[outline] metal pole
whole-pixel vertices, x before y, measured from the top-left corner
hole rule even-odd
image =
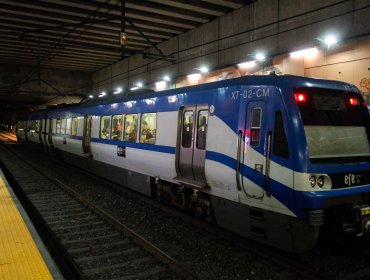
[[[125,31],[125,0],[121,0],[121,30],[120,35],[121,53],[121,57],[124,58],[125,54],[125,48],[127,41],[127,35]]]

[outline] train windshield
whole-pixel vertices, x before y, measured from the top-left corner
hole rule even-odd
[[[368,114],[364,105],[355,93],[345,91],[322,89],[306,88],[295,91],[294,95],[300,111],[308,146],[310,160],[314,162],[322,162],[342,159],[346,161],[370,160],[369,125]]]

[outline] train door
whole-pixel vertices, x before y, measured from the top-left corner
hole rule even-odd
[[[42,136],[44,144],[45,144],[46,148],[48,148],[48,143],[47,139],[48,131],[48,119],[46,118],[44,118],[42,124],[43,122],[42,128],[43,126],[43,132]]]
[[[242,157],[240,161],[244,165],[240,168],[241,178],[241,187],[247,197],[259,199],[263,198],[266,187],[265,173],[269,163],[266,161],[265,152],[268,148],[265,150],[266,143],[268,146],[270,142],[270,136],[266,128],[267,113],[265,103],[264,101],[252,101],[247,104],[247,107],[245,119],[245,138],[244,149],[241,149],[242,153]]]
[[[84,119],[83,139],[82,143],[83,147],[83,152],[90,155],[91,153],[91,132],[92,116],[85,116]]]
[[[179,114],[179,136],[177,155],[177,172],[178,178],[194,182],[194,184],[203,186],[206,185],[205,172],[204,165],[205,167],[206,143],[206,137],[208,118],[208,106],[202,106],[199,105],[195,106],[186,106],[181,108]]]
[[[44,147],[43,131],[44,119],[40,119],[38,122],[39,126],[38,129],[39,137],[39,141],[42,147],[43,145]]]
[[[24,121],[24,137],[26,142],[28,142],[28,134],[29,126],[28,122],[30,121],[26,120],[28,121]]]
[[[52,138],[53,130],[53,121],[54,120],[50,119],[48,121],[48,142],[50,146],[53,146]]]
[[[273,191],[273,186],[271,186],[271,176],[276,181],[287,186],[293,186],[293,176],[292,163],[290,158],[289,143],[289,137],[286,116],[281,101],[277,100],[281,97],[277,96],[274,102],[272,97],[268,107],[265,101],[255,101],[249,102],[246,106],[244,137],[243,139],[242,131],[239,131],[238,150],[238,188],[247,198],[261,199],[266,195],[277,195]]]

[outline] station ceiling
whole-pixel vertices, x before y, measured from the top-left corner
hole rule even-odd
[[[95,71],[138,52],[143,52],[150,47],[158,44],[241,7],[251,1],[242,0],[100,0],[0,0],[0,63],[10,65],[42,65],[42,67],[66,70]],[[120,43],[119,34],[123,29],[127,35],[127,44],[123,48]],[[122,14],[122,2],[124,9]]]

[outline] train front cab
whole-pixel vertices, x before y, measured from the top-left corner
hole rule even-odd
[[[274,86],[246,87],[242,94],[243,98],[240,102],[239,124],[238,133],[237,176],[236,180],[238,189],[239,201],[249,206],[245,213],[248,218],[248,227],[243,227],[251,238],[288,250],[299,252],[311,247],[316,243],[318,236],[318,227],[309,225],[296,217],[294,206],[294,159],[296,155],[294,136],[285,103],[284,96],[280,89]]]
[[[331,82],[318,82],[314,85],[315,80],[293,79],[293,83],[278,86],[247,86],[237,93],[240,104],[237,134],[236,176],[239,204],[212,197],[212,204],[218,224],[250,238],[291,251],[300,252],[308,250],[316,244],[322,223],[328,224],[335,220],[345,230],[362,235],[370,230],[370,175],[369,116],[360,93],[346,89],[343,83]]]
[[[304,88],[295,88],[295,97],[297,108],[296,114],[299,118],[297,122],[303,124],[296,127],[297,143],[297,152],[303,156],[297,160],[295,176],[295,195],[297,207],[297,216],[307,220],[311,225],[323,220],[325,225],[340,231],[350,232],[359,235],[370,234],[370,139],[369,116],[366,105],[361,95],[356,88],[348,86],[342,86],[342,88]]]
[[[19,118],[17,125],[17,136],[20,141],[32,145],[40,147],[38,148],[43,148],[45,143],[43,138],[44,132],[43,123],[44,125],[45,112],[36,112],[24,117]]]
[[[16,128],[16,132],[17,140],[21,143],[25,142],[26,140],[26,136],[27,122],[23,120],[19,119],[20,120],[17,120]]]

